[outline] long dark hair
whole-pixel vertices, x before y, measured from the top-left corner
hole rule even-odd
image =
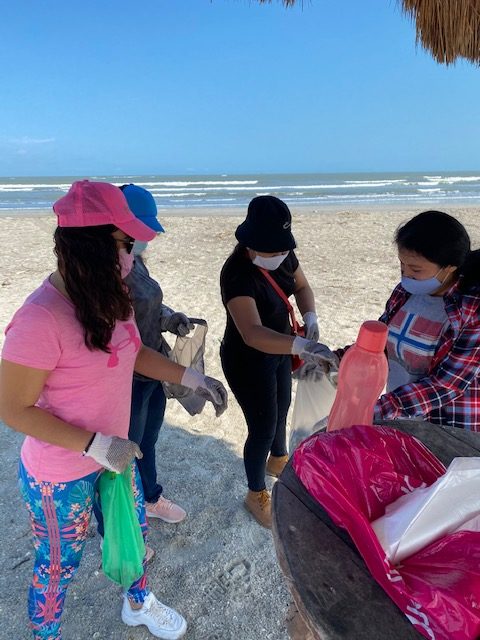
[[[241,243],[237,243],[234,248],[231,255],[238,255],[238,254],[247,256],[246,255],[248,250],[246,246]]]
[[[433,263],[441,267],[456,266],[455,277],[460,279],[459,286],[461,291],[466,291],[472,287],[480,285],[480,250],[471,251],[471,245],[470,238],[465,228],[458,220],[446,213],[433,210],[429,210],[419,214],[397,229],[395,236],[395,241],[398,247],[417,253]]]
[[[58,260],[58,267],[64,281],[66,290],[75,308],[76,317],[83,327],[85,344],[89,349],[110,352],[108,347],[117,320],[127,320],[132,311],[128,290],[121,277],[121,268],[118,255],[117,244],[112,234],[116,229],[112,224],[88,227],[57,227],[54,235],[55,245],[54,251]]]

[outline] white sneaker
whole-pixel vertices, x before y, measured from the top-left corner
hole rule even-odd
[[[122,621],[129,626],[134,626],[145,625],[153,636],[166,640],[176,640],[180,638],[185,634],[187,627],[186,621],[179,613],[158,601],[153,593],[149,593],[145,600],[141,609],[136,610],[132,609],[126,595],[124,595],[124,600],[121,613]]]

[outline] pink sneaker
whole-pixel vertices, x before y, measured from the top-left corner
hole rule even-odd
[[[168,523],[178,523],[184,520],[186,516],[185,510],[171,501],[167,499],[162,495],[155,503],[146,502],[146,513],[148,517],[154,518],[158,518]]]

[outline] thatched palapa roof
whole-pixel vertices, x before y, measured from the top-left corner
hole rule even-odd
[[[479,64],[480,60],[480,0],[403,0],[404,11],[412,16],[416,23],[417,42],[421,43],[433,56],[439,62],[449,64],[462,57]]]
[[[414,20],[416,27],[417,41],[440,63],[451,64],[459,58],[464,58],[480,65],[480,0],[398,0],[406,14]],[[287,6],[292,6],[302,0],[281,0]],[[271,2],[271,0],[258,0],[262,2]]]

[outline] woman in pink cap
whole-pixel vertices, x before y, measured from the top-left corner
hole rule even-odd
[[[21,452],[19,482],[31,519],[35,549],[34,575],[29,594],[29,616],[34,639],[56,640],[61,638],[61,617],[67,588],[80,562],[91,514],[96,482],[103,467],[120,473],[141,453],[137,445],[128,439],[131,390],[133,371],[154,379],[183,384],[213,402],[218,416],[226,407],[226,392],[221,382],[175,364],[160,354],[142,345],[132,312],[128,291],[123,282],[132,265],[134,240],[150,241],[156,233],[133,216],[120,189],[110,184],[84,180],[73,184],[68,193],[53,205],[59,222],[54,236],[58,268],[27,299],[7,326],[0,370],[0,417],[10,427],[26,435]],[[146,625],[153,636],[173,640],[185,635],[186,623],[182,616],[157,600],[148,587],[145,574],[123,595],[122,620],[129,626]],[[133,465],[137,514],[145,536],[146,524],[142,488],[136,465]]]

